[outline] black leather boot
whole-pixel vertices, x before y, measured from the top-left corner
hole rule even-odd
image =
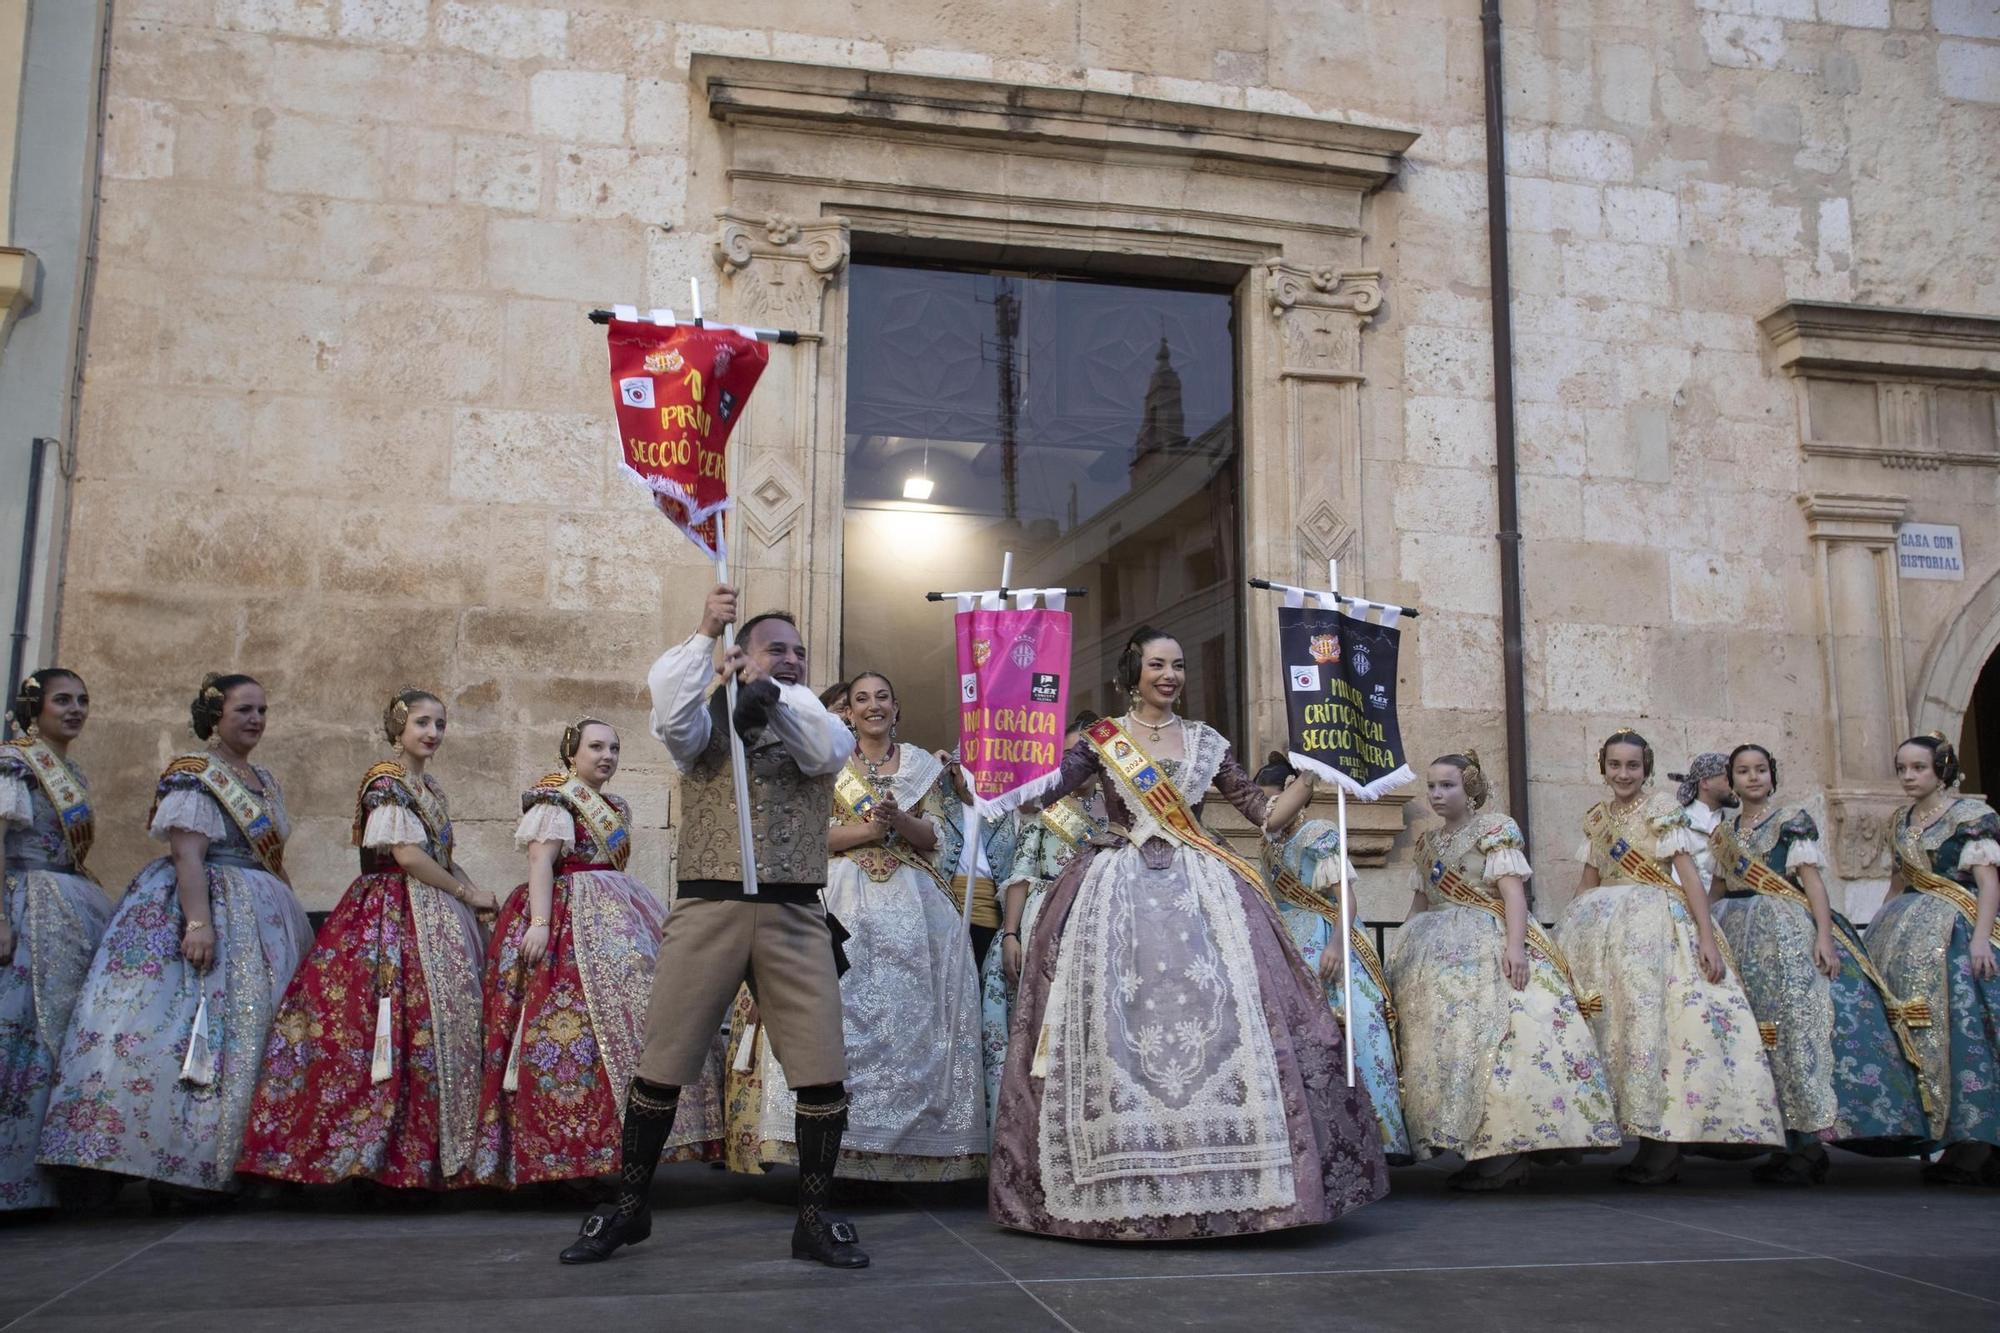
[[[797,1102],[795,1132],[799,1155],[799,1214],[792,1240],[792,1257],[836,1268],[856,1269],[868,1266],[871,1260],[858,1246],[858,1233],[850,1222],[827,1215],[842,1135],[846,1126],[848,1101],[843,1093],[836,1101],[824,1103]]]
[[[648,1238],[651,1231],[650,1189],[653,1176],[675,1118],[679,1089],[648,1084],[636,1079],[631,1086],[623,1124],[618,1196],[613,1202],[596,1207],[585,1220],[577,1239],[558,1256],[565,1265],[603,1262],[622,1246],[636,1244]]]

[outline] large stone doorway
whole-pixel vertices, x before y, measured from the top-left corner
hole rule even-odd
[[[2000,651],[1996,651],[1985,663],[1976,682],[1965,715],[1958,747],[1964,769],[1963,790],[1969,793],[1991,794],[2000,782]]]

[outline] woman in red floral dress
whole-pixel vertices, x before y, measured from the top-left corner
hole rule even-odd
[[[359,793],[354,833],[362,870],[319,933],[312,954],[292,979],[270,1035],[238,1170],[304,1184],[362,1180],[393,1188],[437,1190],[467,1184],[476,1132],[482,1048],[480,978],[484,949],[475,913],[490,914],[498,907],[492,893],[475,888],[453,860],[450,813],[442,787],[425,770],[444,738],[446,708],[433,694],[407,689],[391,699],[382,722],[398,757],[370,768]]]
[[[620,741],[615,728],[587,717],[566,728],[558,755],[564,766],[525,791],[515,840],[528,851],[529,878],[505,901],[489,947],[485,976],[485,1059],[474,1170],[480,1184],[503,1187],[584,1180],[617,1172],[626,1094],[637,1065],[665,914],[647,886],[624,872],[632,846],[630,807],[602,789],[619,767]],[[683,1092],[676,1133],[666,1148],[674,1161],[720,1156],[720,1118],[714,1078]]]

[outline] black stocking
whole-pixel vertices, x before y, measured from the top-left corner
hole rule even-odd
[[[630,1085],[627,1110],[623,1121],[621,1165],[619,1175],[620,1189],[616,1204],[619,1216],[626,1220],[642,1211],[648,1203],[653,1176],[674,1122],[680,1088],[654,1084],[635,1078]]]
[[[842,1137],[847,1123],[848,1101],[843,1084],[838,1083],[797,1089],[795,1128],[799,1159],[799,1214],[801,1223],[815,1231],[821,1224],[821,1216],[829,1204]]]

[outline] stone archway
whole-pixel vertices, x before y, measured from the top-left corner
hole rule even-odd
[[[2000,574],[1995,574],[1979,587],[1937,635],[1926,654],[1911,693],[1912,730],[1919,733],[1935,729],[1954,739],[1961,733],[1968,705],[1984,668],[2000,645]]]

